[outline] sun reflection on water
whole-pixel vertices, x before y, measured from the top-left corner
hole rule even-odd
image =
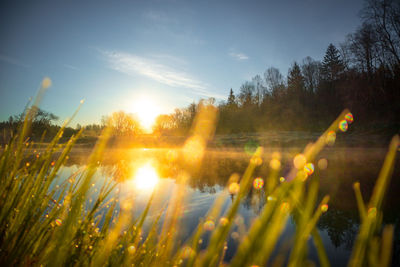
[[[154,188],[158,183],[160,178],[156,170],[152,164],[148,162],[138,168],[135,173],[133,178],[134,186],[138,189],[145,190],[149,190]]]

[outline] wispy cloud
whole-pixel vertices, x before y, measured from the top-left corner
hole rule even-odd
[[[63,64],[64,67],[69,69],[78,71],[80,69],[72,65],[67,64]]]
[[[186,42],[197,45],[203,45],[207,42],[200,37],[190,25],[181,21],[175,16],[168,15],[167,13],[154,10],[149,10],[141,14],[143,18],[150,23],[148,29],[141,29],[151,34],[160,32],[162,34],[178,40],[181,42]],[[190,12],[190,10],[185,10],[185,12]]]
[[[241,61],[249,59],[249,58],[246,54],[238,52],[232,51],[232,49],[229,53],[229,57],[230,56],[235,59]]]
[[[214,93],[209,90],[210,86],[206,83],[202,82],[186,72],[181,71],[152,59],[122,52],[117,52],[101,51],[106,57],[109,63],[110,68],[125,74],[134,76],[139,74],[163,84],[173,87],[182,88],[189,88],[193,90],[192,92],[198,95],[202,96],[219,98],[223,97],[221,95]]]
[[[29,68],[30,66],[19,60],[2,54],[0,54],[0,61],[6,62],[14,65],[26,68]]]
[[[148,20],[159,23],[177,23],[177,19],[172,17],[171,17],[164,13],[155,11],[154,10],[150,10],[143,13],[143,17]]]

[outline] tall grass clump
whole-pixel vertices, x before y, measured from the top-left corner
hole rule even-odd
[[[260,146],[253,154],[246,171],[241,177],[232,175],[225,189],[236,196],[227,210],[223,209],[227,194],[220,194],[211,208],[187,240],[179,240],[180,216],[185,198],[184,186],[189,174],[182,172],[177,179],[179,185],[168,203],[155,218],[148,219],[149,210],[154,204],[154,191],[142,213],[137,218],[132,214],[133,203],[112,197],[117,182],[107,179],[91,205],[87,205],[90,194],[90,189],[98,164],[102,159],[111,130],[105,128],[89,159],[87,166],[64,181],[58,181],[58,175],[70,152],[82,132],[75,134],[67,143],[58,144],[67,123],[63,125],[56,136],[44,149],[37,151],[28,136],[29,128],[42,92],[32,106],[27,110],[24,122],[19,131],[1,151],[0,162],[0,266],[7,266],[105,266],[214,266],[225,265],[224,258],[227,247],[227,240],[231,232],[242,201],[254,184],[254,170],[263,162],[263,150]],[[330,266],[317,226],[320,215],[328,210],[329,195],[319,198],[319,177],[309,172],[317,155],[332,139],[342,126],[350,111],[345,110],[318,140],[308,146],[294,158],[294,168],[283,178],[279,178],[280,166],[279,156],[274,156],[265,186],[266,204],[260,214],[242,235],[236,252],[229,264],[233,266],[257,266],[274,265],[305,266],[310,264],[308,257],[308,241],[311,237],[318,252],[319,266]],[[361,194],[359,183],[353,184],[361,220],[359,231],[348,266],[390,266],[393,231],[393,226],[382,227],[382,202],[389,183],[400,138],[396,135],[392,140],[383,166],[378,178],[370,201],[366,205]],[[212,105],[201,104],[190,136],[181,150],[181,155],[191,169],[200,165],[208,141],[213,135],[216,123],[217,111]],[[280,248],[278,242],[289,218],[293,219],[296,229],[289,249]],[[212,232],[208,243],[200,246],[204,232]],[[44,80],[40,91],[44,91],[50,84],[49,80]],[[151,225],[144,231],[145,220]]]

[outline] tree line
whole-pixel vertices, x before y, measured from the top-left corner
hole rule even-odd
[[[270,67],[262,75],[256,75],[249,81],[245,81],[236,93],[231,88],[227,99],[218,103],[213,98],[201,100],[219,107],[219,120],[216,133],[224,134],[276,130],[320,131],[325,129],[344,108],[349,108],[357,121],[355,128],[371,131],[380,131],[386,133],[398,132],[400,122],[400,1],[390,0],[367,0],[361,12],[362,23],[355,32],[347,35],[344,42],[337,45],[329,44],[322,60],[316,60],[307,56],[300,62],[293,62],[285,77],[278,68]],[[173,113],[160,115],[155,121],[154,134],[183,135],[189,132],[198,108],[198,104],[192,103],[184,108],[176,109]],[[86,135],[98,136],[106,124],[113,128],[115,136],[137,135],[144,132],[134,115],[120,111],[103,118],[102,123],[84,126]],[[50,138],[56,132],[58,126],[51,123],[58,118],[50,113],[39,110],[33,124],[32,133],[37,139],[45,130]],[[10,129],[14,131],[22,119],[21,115],[12,117],[8,121],[0,123],[0,130]],[[72,134],[83,126],[77,125],[76,129],[68,128],[67,133]]]
[[[367,0],[361,12],[362,23],[354,33],[348,34],[344,42],[336,46],[330,43],[322,60],[316,60],[310,57],[306,57],[300,62],[294,62],[289,69],[286,78],[276,67],[270,67],[261,75],[256,75],[249,81],[244,82],[236,93],[231,89],[226,100],[219,103],[220,117],[216,133],[227,133],[250,132],[268,130],[324,130],[344,108],[349,108],[357,120],[357,127],[366,130],[379,131],[388,133],[398,131],[400,124],[400,2],[391,0]],[[187,130],[192,120],[196,105],[192,104],[186,108],[177,110],[172,114],[161,117],[159,127],[164,130],[173,129]]]

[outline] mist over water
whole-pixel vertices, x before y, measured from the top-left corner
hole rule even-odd
[[[205,219],[210,208],[218,196],[225,196],[222,215],[232,202],[234,197],[226,188],[232,173],[243,174],[250,160],[250,155],[244,151],[230,149],[206,150],[201,164],[196,168],[191,168],[179,157],[180,149],[120,149],[116,151],[110,149],[97,169],[91,191],[94,197],[105,181],[112,179],[118,183],[110,197],[119,199],[119,204],[129,198],[133,204],[132,212],[138,216],[144,209],[153,191],[155,191],[155,198],[147,220],[148,225],[161,213],[161,221],[165,213],[165,206],[174,194],[180,184],[178,176],[185,172],[187,179],[184,184],[185,194],[180,219],[179,238],[183,241],[187,240],[199,224],[200,219]],[[386,148],[331,147],[324,150],[316,160],[314,174],[320,177],[320,185],[319,200],[328,193],[331,197],[328,211],[322,215],[317,226],[320,233],[330,261],[335,266],[345,265],[348,261],[360,222],[355,196],[352,187],[354,182],[359,181],[365,202],[369,200],[386,152]],[[233,256],[240,241],[242,228],[248,229],[254,218],[258,216],[269,200],[264,188],[260,189],[252,188],[241,204],[238,216],[228,238],[227,249],[224,260],[229,261]],[[395,165],[393,177],[386,196],[383,211],[383,224],[395,224],[394,252],[393,264],[399,261],[396,251],[400,250],[400,242],[398,238],[400,215],[400,197],[396,192],[400,189],[399,172],[399,158]],[[78,150],[72,152],[60,175],[62,180],[68,178],[71,174],[84,168],[86,156],[90,151]],[[274,254],[283,252],[289,254],[295,229],[293,218],[289,218]],[[293,165],[293,158],[300,150],[295,147],[288,147],[279,150],[281,157],[281,169],[280,176],[284,177]],[[254,178],[259,177],[266,180],[271,170],[270,161],[276,148],[265,149],[262,164],[255,169]],[[319,258],[311,239],[309,257],[317,263]],[[210,233],[206,232],[202,238],[201,248],[206,248]],[[115,213],[119,212],[118,204]],[[217,217],[214,222],[218,223]]]

